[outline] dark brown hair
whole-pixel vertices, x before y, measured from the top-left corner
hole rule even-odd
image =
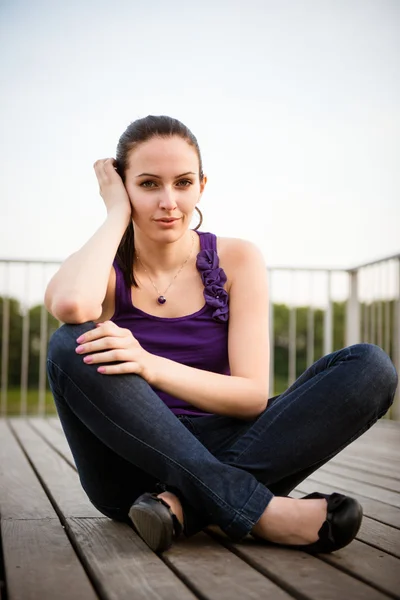
[[[130,152],[140,144],[156,137],[169,138],[167,137],[178,136],[183,139],[195,149],[199,160],[199,177],[201,182],[204,176],[200,149],[196,138],[188,128],[178,120],[167,116],[156,116],[150,115],[132,122],[121,136],[118,143],[116,151],[116,156],[117,170],[125,184],[125,175],[129,165]],[[117,261],[122,270],[125,281],[129,286],[137,286],[133,273],[133,268],[135,256],[134,235],[133,224],[130,222],[121,240],[116,256]]]

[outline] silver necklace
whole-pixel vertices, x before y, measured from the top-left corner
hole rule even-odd
[[[158,296],[157,299],[158,304],[162,305],[166,303],[166,295],[168,291],[182,270],[189,260],[192,254],[194,243],[194,237],[192,234],[192,242],[190,252],[185,260],[163,293],[160,292],[155,284],[152,279],[149,273],[143,264],[138,253],[136,257],[146,274],[150,282],[157,293]]]

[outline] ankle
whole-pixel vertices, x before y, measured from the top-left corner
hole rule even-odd
[[[253,528],[252,532],[257,536],[276,543],[287,544],[305,544],[315,542],[318,538],[318,532],[326,518],[327,503],[325,499],[310,500],[296,499],[284,497],[274,497],[271,501],[258,522]]]
[[[178,497],[174,494],[170,492],[166,491],[157,495],[157,497],[162,498],[169,506],[172,512],[177,518],[181,525],[183,526],[184,522],[182,505]]]

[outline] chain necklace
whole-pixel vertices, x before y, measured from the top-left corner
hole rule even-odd
[[[135,254],[137,259],[141,265],[149,280],[158,295],[157,300],[158,304],[162,305],[166,303],[166,298],[165,296],[168,291],[180,273],[191,257],[193,251],[194,241],[194,237],[192,234],[192,242],[190,252],[185,260],[163,293],[160,292],[155,284],[152,279],[149,273],[143,264],[140,258],[139,254]]]

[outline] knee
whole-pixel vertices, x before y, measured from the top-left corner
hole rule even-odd
[[[76,341],[79,336],[95,327],[94,322],[87,322],[82,324],[65,324],[55,331],[49,342],[47,355],[49,360],[57,364],[63,361],[64,357],[70,354],[71,350],[75,350],[78,345]]]
[[[386,412],[393,402],[398,382],[398,374],[392,361],[386,352],[378,345],[365,343],[366,344],[357,344],[351,347],[352,355],[358,355],[361,360],[361,373],[366,385],[369,386],[378,405],[379,412]]]
[[[81,358],[75,351],[77,344],[76,339],[81,335],[95,326],[93,322],[76,325],[63,325],[54,332],[49,342],[47,356],[47,375],[53,391],[61,372],[78,374],[85,365]]]

